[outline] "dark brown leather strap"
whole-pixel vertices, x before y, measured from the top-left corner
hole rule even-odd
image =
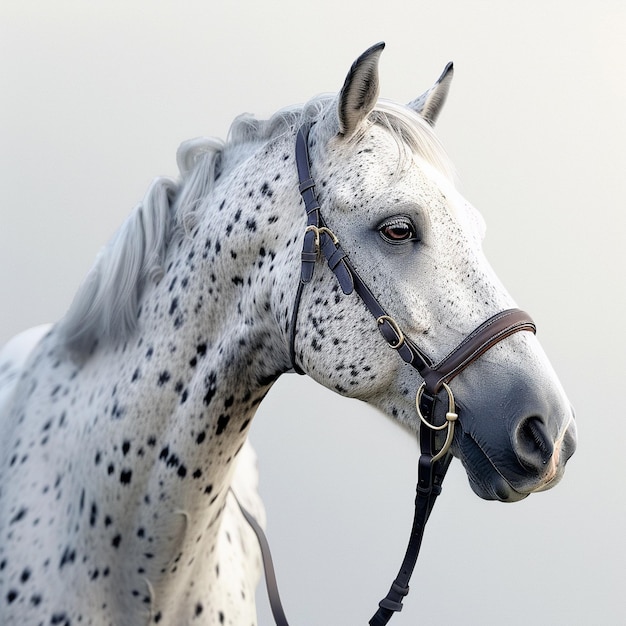
[[[469,365],[492,347],[507,337],[517,332],[524,331],[536,332],[536,327],[530,316],[525,312],[519,309],[509,309],[496,314],[479,326],[435,366],[426,368],[420,372],[426,384],[426,388],[433,393],[437,393],[441,387],[443,383],[448,383]]]

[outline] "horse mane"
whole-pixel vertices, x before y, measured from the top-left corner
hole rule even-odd
[[[202,215],[215,183],[221,174],[232,166],[242,152],[241,148],[252,143],[263,143],[287,133],[294,134],[301,124],[315,119],[334,102],[334,96],[318,96],[305,105],[282,109],[266,120],[258,120],[246,113],[233,120],[226,142],[213,138],[200,138],[183,142],[177,153],[177,162],[180,172],[179,181],[162,176],[154,180],[144,197],[99,254],[76,294],[65,316],[58,322],[56,329],[61,344],[78,357],[88,354],[97,343],[118,342],[128,339],[136,329],[140,297],[147,283],[160,281],[164,273],[164,263],[168,245],[175,236],[191,232]],[[409,148],[449,178],[453,177],[452,166],[429,124],[408,108],[391,101],[380,99],[368,122],[386,127],[397,141],[400,152]],[[353,141],[358,141],[366,129]]]

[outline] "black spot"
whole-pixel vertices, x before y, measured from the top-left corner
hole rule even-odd
[[[234,396],[232,395],[225,400],[224,405],[225,408],[228,408],[232,406],[234,402]]]
[[[31,604],[36,607],[37,606],[40,604],[42,599],[41,595],[37,594],[36,594],[32,596],[30,600]]]
[[[22,520],[28,512],[28,508],[22,507],[10,521],[9,524],[13,524],[18,522]]]
[[[123,409],[115,402],[112,409],[111,410],[111,415],[114,419],[118,419],[122,417],[124,413],[124,409]]]
[[[192,477],[195,479],[197,479],[201,477],[202,476],[202,472],[201,469],[197,469],[193,472]]]
[[[91,505],[90,514],[90,526],[94,527],[96,523],[97,519],[97,513],[98,511],[97,506],[95,502],[94,501]]]
[[[242,424],[242,425],[240,428],[240,432],[242,432],[246,429],[250,422],[249,418],[248,420],[247,418]]]
[[[134,372],[131,379],[131,382],[134,382],[139,379],[140,375],[140,370],[137,368]]]
[[[199,356],[205,356],[207,351],[207,344],[205,342],[198,344],[196,347],[196,351]]]
[[[168,458],[169,454],[169,448],[170,447],[166,446],[161,450],[159,457],[160,460],[165,460]]]
[[[114,536],[111,542],[111,544],[114,548],[118,548],[121,542],[122,538],[120,534],[118,534]]]
[[[196,439],[196,443],[199,444],[200,444],[206,439],[206,435],[205,431],[201,431],[197,436]]]
[[[151,436],[147,439],[147,443],[150,447],[154,447],[156,444],[156,438],[155,436]]]
[[[213,485],[211,484],[210,484],[206,486],[204,490],[204,494],[209,495],[212,493],[213,489]]]
[[[104,521],[105,527],[109,527],[112,523],[112,518],[108,515],[106,515],[104,519]]]
[[[51,616],[50,624],[54,626],[57,625],[62,624],[65,626],[70,626],[71,623],[66,613],[56,613]]]
[[[216,374],[212,371],[205,379],[205,387],[208,389],[203,399],[204,405],[207,406],[210,404],[217,390],[216,381]]]
[[[27,569],[24,569],[20,576],[20,582],[22,583],[26,583],[29,579],[31,575],[31,571],[29,568],[25,568]]]
[[[169,457],[167,461],[167,466],[170,467],[177,467],[180,465],[180,461],[178,457],[174,454],[172,453]]]
[[[201,603],[199,601],[196,605],[195,610],[195,615],[196,617],[200,615],[202,613],[203,609],[203,607]]]
[[[244,284],[244,280],[243,278],[239,276],[236,276],[231,279],[233,283],[237,286],[240,286]]]
[[[129,484],[130,484],[132,476],[132,470],[128,469],[124,470],[122,470],[120,474],[120,483],[124,485]]]
[[[76,554],[75,551],[68,546],[65,549],[62,555],[59,565],[59,569],[61,569],[66,565],[74,563]]]
[[[250,219],[246,221],[246,228],[252,232],[255,232],[257,229],[257,224],[255,220],[254,219]]]
[[[10,604],[14,602],[18,596],[19,594],[17,590],[10,590],[7,594],[7,600],[8,604]]]
[[[184,478],[186,476],[187,472],[185,465],[181,464],[178,469],[177,472],[177,473],[180,478]]]
[[[224,612],[220,611],[218,612],[218,616],[220,624],[224,624],[225,618]]]
[[[269,197],[272,197],[273,193],[273,192],[270,188],[267,182],[266,182],[261,186],[261,191],[262,195]]]
[[[95,456],[94,463],[95,461],[95,465],[99,465],[101,461],[101,453],[98,451]]]
[[[113,474],[114,470],[114,464],[112,463],[110,463],[107,468],[107,472],[109,476],[110,475]]]
[[[162,372],[161,372],[158,379],[158,386],[162,386],[169,381],[171,377],[170,373],[166,370]]]
[[[216,431],[216,435],[221,435],[226,429],[228,425],[231,416],[227,415],[221,414],[218,419],[218,421]]]

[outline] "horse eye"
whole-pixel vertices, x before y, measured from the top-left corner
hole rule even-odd
[[[397,218],[383,223],[378,229],[381,236],[387,243],[402,243],[408,241],[417,239],[416,235],[415,228],[408,218]]]

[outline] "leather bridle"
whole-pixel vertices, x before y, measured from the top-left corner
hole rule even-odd
[[[436,364],[406,335],[393,317],[383,308],[355,269],[336,236],[325,223],[315,191],[315,182],[311,175],[308,148],[308,137],[312,123],[307,123],[298,130],[296,142],[296,160],[299,179],[299,189],[304,201],[307,219],[301,256],[301,273],[294,304],[290,332],[290,355],[294,370],[300,374],[305,374],[297,362],[295,348],[298,314],[304,287],[312,280],[315,265],[321,252],[346,295],[356,292],[375,319],[384,340],[408,364],[415,368],[423,380],[416,397],[416,410],[422,423],[419,432],[421,453],[418,466],[418,479],[414,518],[409,543],[399,572],[370,622],[370,626],[382,626],[388,623],[394,613],[402,609],[402,601],[409,591],[408,584],[417,560],[426,523],[433,507],[452,457],[450,450],[454,435],[454,427],[458,418],[453,394],[449,384],[457,375],[489,349],[510,335],[522,331],[536,332],[536,327],[529,315],[518,309],[505,310],[491,317],[473,331],[443,359]],[[288,626],[276,589],[270,592],[270,604],[278,626]],[[435,407],[443,391],[447,396],[447,410],[444,420],[436,420]],[[273,571],[269,574],[275,588]]]

